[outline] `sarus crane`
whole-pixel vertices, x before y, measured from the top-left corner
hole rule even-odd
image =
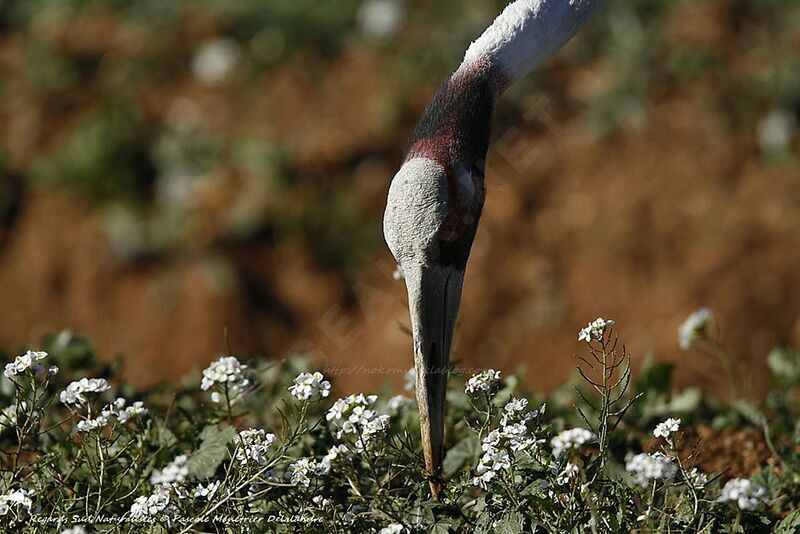
[[[416,390],[427,479],[434,499],[441,499],[444,488],[442,469],[446,386],[452,337],[460,302],[465,270],[484,204],[484,171],[495,102],[507,87],[560,49],[601,7],[603,0],[516,0],[508,5],[480,37],[470,45],[460,66],[442,85],[424,112],[409,143],[402,166],[391,181],[383,225],[385,239],[391,252],[404,273],[412,328]]]

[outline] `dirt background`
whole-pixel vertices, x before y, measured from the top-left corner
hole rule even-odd
[[[689,42],[717,52],[717,62],[688,80],[653,81],[646,91],[646,103],[609,133],[587,126],[585,111],[611,83],[604,57],[583,60],[581,41],[557,57],[540,76],[517,88],[499,104],[488,165],[486,207],[467,274],[453,358],[466,367],[491,367],[510,372],[524,365],[529,386],[550,391],[573,374],[578,329],[599,315],[614,320],[637,366],[648,352],[677,363],[677,382],[722,392],[727,385],[717,364],[698,352],[677,349],[677,327],[690,312],[705,305],[714,311],[723,339],[754,398],[764,393],[769,377],[764,358],[774,346],[800,343],[800,173],[797,135],[782,158],[767,158],[759,147],[758,122],[774,103],[757,99],[752,111],[742,112],[737,95],[724,89],[757,76],[762,66],[748,52],[736,1],[683,5],[659,17],[668,43]],[[244,101],[229,91],[201,87],[187,74],[134,90],[136,104],[155,117],[164,117],[176,97],[191,98],[217,132],[245,130],[289,143],[292,183],[277,193],[265,211],[287,202],[300,211],[298,230],[290,234],[269,222],[244,239],[186,238],[158,254],[121,255],[106,226],[104,202],[68,187],[27,180],[37,153],[63,143],[60,132],[94,104],[92,96],[54,111],[19,95],[0,112],[9,164],[4,179],[14,198],[0,232],[0,347],[35,345],[42,333],[67,328],[91,335],[103,355],[124,354],[129,378],[141,383],[177,378],[193,368],[201,368],[225,349],[224,328],[236,353],[277,357],[308,351],[337,375],[341,392],[376,388],[385,378],[399,385],[411,359],[404,287],[391,276],[395,265],[381,241],[381,219],[386,190],[417,117],[446,70],[416,75],[404,90],[389,90],[408,67],[386,67],[385,58],[408,49],[389,41],[376,49],[347,44],[330,56],[302,49],[270,66],[269,76],[250,83]],[[79,45],[111,53],[102,32],[121,32],[119,17],[102,12],[81,16],[89,28]],[[0,57],[14,77],[25,65],[30,26],[2,36]],[[314,215],[333,200],[359,202],[358,218],[343,217],[341,226]],[[350,247],[350,240],[366,244],[347,263],[319,261],[320,247]],[[426,5],[411,3],[403,43],[433,30],[419,21]],[[761,53],[779,55],[800,42],[796,24]],[[224,187],[205,203],[202,220],[214,221],[214,212],[229,201]],[[208,21],[188,33],[193,43],[225,26]],[[58,38],[77,47],[74,26]],[[444,54],[440,64],[457,65],[457,55]],[[735,73],[735,80],[722,80],[722,73]]]

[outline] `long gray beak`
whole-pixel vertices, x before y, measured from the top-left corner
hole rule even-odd
[[[425,266],[404,267],[404,271],[409,299],[409,307],[413,335],[416,378],[416,393],[419,410],[422,441],[427,474],[433,497],[440,501],[444,488],[444,481],[442,477],[442,463],[444,450],[445,397],[449,366],[449,357],[453,333],[460,302],[464,271],[449,267]]]

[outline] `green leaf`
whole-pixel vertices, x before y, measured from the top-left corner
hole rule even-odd
[[[780,495],[781,491],[781,480],[775,471],[775,467],[769,466],[765,468],[758,474],[752,477],[752,481],[766,489],[767,495],[771,498]]]
[[[738,413],[751,423],[759,427],[764,427],[767,420],[763,413],[754,405],[743,399],[736,400],[734,407]]]
[[[190,473],[198,479],[206,479],[213,476],[219,466],[226,456],[226,452],[227,444],[235,437],[236,433],[233,427],[228,426],[221,430],[215,425],[209,425],[204,428],[200,435],[201,445],[190,457],[187,464]]]
[[[473,461],[477,458],[480,448],[477,436],[473,435],[469,435],[447,452],[443,462],[443,468],[445,476],[450,476],[467,464],[471,465]]]
[[[524,517],[518,512],[507,512],[495,525],[494,532],[497,534],[522,534],[524,523]]]
[[[792,512],[783,519],[774,529],[774,534],[792,534],[800,531],[800,508]]]
[[[171,430],[165,426],[158,427],[158,444],[163,447],[168,448],[172,447],[177,441],[177,438]]]

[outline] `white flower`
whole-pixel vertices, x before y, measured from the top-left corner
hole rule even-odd
[[[410,392],[415,391],[416,387],[416,374],[415,369],[416,368],[412,367],[405,373],[404,378],[404,389]]]
[[[485,470],[479,475],[473,478],[472,484],[487,490],[488,485],[493,479],[496,475],[496,472],[493,470]]]
[[[201,383],[201,389],[206,391],[216,386],[219,390],[212,392],[211,399],[213,403],[221,403],[224,399],[221,393],[227,390],[227,394],[231,404],[239,400],[243,395],[251,381],[243,376],[247,366],[240,363],[238,359],[234,356],[227,356],[219,358],[210,364],[208,368],[203,371],[203,375]]]
[[[372,395],[366,396],[361,394],[347,396],[349,397],[338,399],[328,411],[326,415],[326,420],[335,422],[343,419],[347,419],[352,411],[356,408],[360,407],[362,413],[364,408],[372,405],[377,399],[377,395]]]
[[[529,451],[537,449],[544,440],[537,440],[528,426],[529,422],[533,420],[539,412],[527,413],[523,412],[528,402],[521,402],[521,399],[511,399],[505,408],[505,414],[501,422],[501,428],[493,430],[484,438],[481,447],[484,452],[476,469],[477,476],[473,480],[473,484],[485,489],[497,473],[510,470],[513,459],[513,454],[525,450]]]
[[[696,489],[703,489],[708,482],[708,477],[705,473],[699,472],[697,468],[693,468],[692,470],[687,473],[686,477],[689,484]]]
[[[237,437],[236,459],[242,464],[246,464],[250,463],[257,464],[262,464],[266,462],[266,456],[270,447],[275,442],[275,435],[271,433],[267,433],[262,429],[247,429],[240,432]]]
[[[668,419],[657,425],[652,434],[656,437],[660,437],[669,438],[671,434],[678,431],[680,426],[681,420],[679,417],[678,419],[672,418],[668,418]]]
[[[40,374],[45,372],[45,368],[38,362],[48,356],[48,352],[38,351],[33,351],[29,350],[25,353],[16,357],[14,361],[5,365],[4,374],[8,379],[31,370],[35,373]]]
[[[311,400],[324,397],[328,397],[331,387],[331,383],[323,379],[323,375],[318,371],[313,373],[300,373],[294,380],[294,385],[288,388],[292,395],[297,399],[301,401]]]
[[[129,407],[123,409],[118,412],[117,415],[119,422],[124,424],[133,418],[140,418],[148,414],[148,410],[143,407],[143,403],[140,401],[136,401]]]
[[[362,394],[356,394],[337,400],[327,413],[326,418],[334,428],[334,434],[339,439],[343,439],[347,434],[355,437],[354,444],[357,450],[362,451],[371,448],[386,431],[390,417],[386,415],[380,415],[370,408],[377,400],[377,395],[366,396]]]
[[[702,338],[705,335],[708,324],[713,318],[713,314],[709,309],[704,307],[690,314],[684,322],[679,326],[678,333],[678,338],[680,349],[687,350],[697,340]]]
[[[131,406],[126,407],[127,402],[123,397],[118,397],[114,402],[106,406],[102,411],[102,415],[108,418],[116,418],[122,425],[134,418],[141,418],[149,413],[141,401],[136,401]]]
[[[13,404],[3,409],[0,413],[0,434],[7,428],[12,428],[16,426],[18,422],[18,417],[19,413],[25,413],[27,406],[27,402],[22,401],[19,406],[19,412],[17,409],[17,405]]]
[[[379,534],[401,534],[409,531],[401,524],[397,523],[392,523],[387,526],[383,528],[379,531]]]
[[[167,485],[185,482],[189,475],[188,458],[185,454],[174,457],[173,461],[163,468],[163,470],[154,470],[151,476],[150,480],[153,485],[159,485],[163,484]]]
[[[73,404],[75,405],[87,403],[84,393],[101,393],[106,391],[110,388],[107,381],[102,378],[93,378],[91,379],[83,378],[78,381],[74,381],[67,386],[66,390],[62,391],[60,395],[60,401],[64,404]]]
[[[86,528],[80,525],[78,525],[74,526],[74,527],[62,530],[60,534],[87,534]]]
[[[501,375],[500,372],[492,369],[488,369],[471,377],[466,384],[465,391],[468,395],[473,396],[481,392],[489,394],[493,393],[498,388]]]
[[[9,491],[5,494],[0,496],[0,516],[4,516],[11,512],[16,515],[20,508],[25,508],[29,514],[33,503],[31,497],[33,494],[33,490],[27,490],[21,489]]]
[[[407,397],[403,395],[396,395],[387,401],[386,406],[386,410],[393,413],[397,413],[404,409],[406,406],[410,405],[412,401]]]
[[[292,484],[296,486],[299,485],[306,487],[310,486],[312,478],[321,472],[321,466],[311,458],[301,458],[288,467],[287,472],[287,477],[289,477]]]
[[[513,398],[508,401],[504,407],[504,411],[508,413],[523,412],[527,407],[528,403],[527,399],[523,398]]]
[[[202,484],[198,484],[193,493],[194,497],[204,498],[210,500],[219,489],[221,485],[221,481],[213,481],[206,485]]]
[[[385,436],[388,427],[389,415],[379,415],[365,424],[363,430],[360,440],[356,441],[356,448],[359,450],[370,449],[378,440],[378,438]]]
[[[653,480],[673,480],[678,471],[678,467],[673,463],[672,459],[660,452],[651,454],[641,453],[630,458],[626,464],[626,470],[632,475],[635,482],[642,487],[646,487]]]
[[[767,155],[779,155],[786,152],[789,148],[793,137],[797,121],[792,110],[788,109],[773,109],[760,120],[757,125],[757,140],[760,150]]]
[[[492,480],[497,473],[510,469],[512,460],[507,450],[498,447],[499,443],[499,433],[495,430],[488,436],[484,440],[482,447],[485,452],[482,456],[476,469],[477,476],[473,480],[473,484],[486,489],[486,484]],[[490,472],[494,473],[491,476],[486,474]]]
[[[766,491],[763,487],[753,484],[749,479],[736,478],[728,481],[723,488],[719,500],[723,502],[731,501],[736,503],[741,510],[753,510],[761,504],[767,503],[766,495]]]
[[[204,42],[197,51],[192,62],[192,71],[196,80],[205,85],[218,85],[224,82],[229,78],[236,66],[240,55],[240,48],[237,42],[229,38],[215,38]]]
[[[596,440],[598,438],[590,431],[583,428],[573,428],[561,432],[550,441],[554,456],[558,457],[566,451],[579,448],[587,444]]]
[[[590,344],[593,339],[597,340],[601,340],[605,334],[606,329],[616,323],[612,320],[605,320],[600,316],[596,320],[590,323],[579,332],[578,341],[585,341]]]
[[[318,495],[312,498],[312,502],[317,506],[321,508],[324,508],[329,506],[333,503],[332,502],[331,500],[320,495]]]
[[[477,476],[473,479],[473,484],[485,489],[497,473],[509,470],[516,453],[520,451],[535,452],[544,440],[537,440],[528,425],[538,416],[539,411],[526,412],[527,400],[511,398],[505,406],[500,428],[492,430],[483,440],[481,447],[484,452],[476,469]]]
[[[404,17],[403,8],[397,0],[366,0],[360,5],[357,16],[360,30],[367,38],[378,40],[390,37],[396,33],[400,26]]]
[[[143,496],[137,497],[130,509],[130,517],[135,521],[145,521],[163,512],[170,505],[169,486],[160,486],[155,489],[154,493],[148,496]]]
[[[567,463],[564,469],[558,474],[556,479],[556,483],[560,485],[566,485],[570,483],[578,474],[580,470],[578,466],[572,463]]]
[[[327,474],[335,463],[349,457],[350,453],[349,449],[344,445],[335,445],[330,448],[328,453],[321,459],[320,466],[323,474]]]
[[[87,433],[93,430],[102,428],[109,423],[108,418],[102,415],[98,417],[93,419],[88,419],[82,420],[77,423],[77,430],[80,432],[85,432]]]

